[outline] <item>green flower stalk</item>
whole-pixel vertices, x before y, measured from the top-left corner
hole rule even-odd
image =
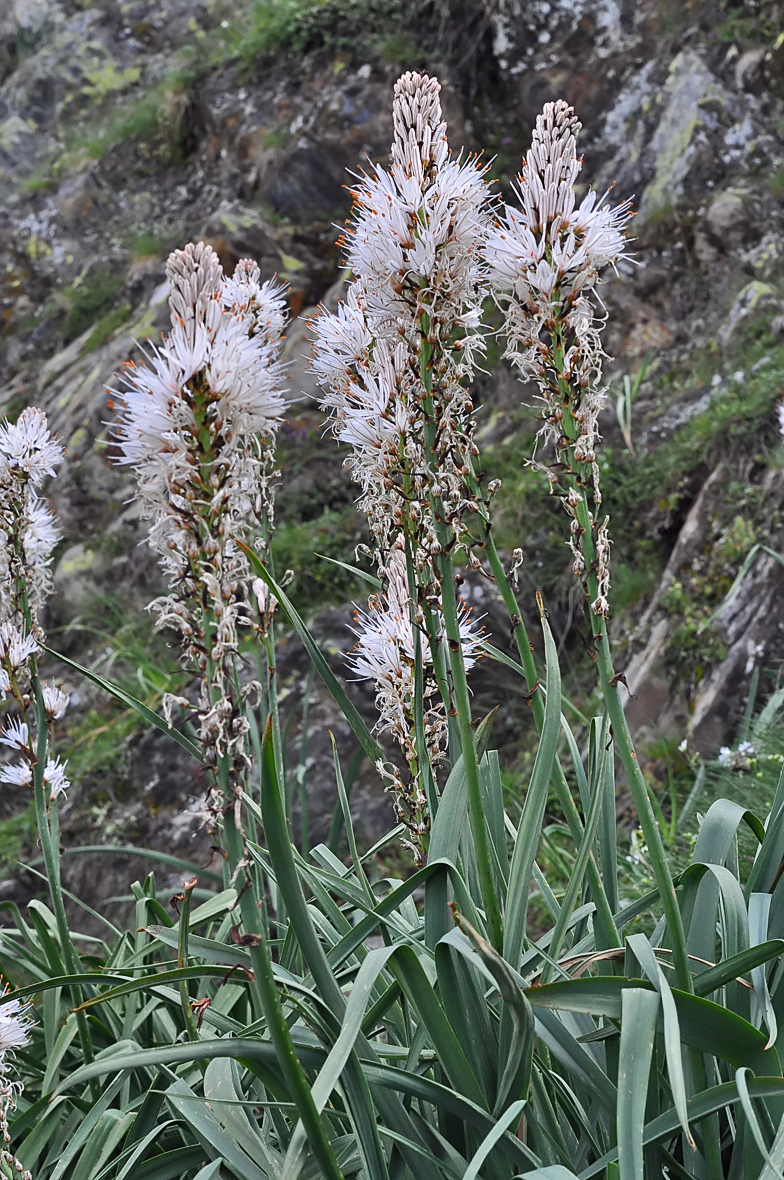
[[[433,769],[449,747],[453,758],[459,754],[458,725],[471,729],[465,675],[476,657],[479,635],[456,596],[450,556],[467,546],[467,526],[479,509],[471,468],[477,454],[469,384],[486,344],[480,318],[486,291],[481,246],[490,219],[485,169],[476,160],[450,157],[436,79],[410,72],[397,81],[393,105],[394,138],[388,170],[378,166],[354,188],[355,214],[346,234],[347,260],[356,277],[336,314],[321,313],[315,321],[314,369],[326,390],[323,405],[331,414],[334,437],[352,448],[345,463],[361,489],[360,508],[367,514],[385,592],[358,615],[353,671],[376,682],[381,729],[393,732],[407,760],[408,782],[391,767],[379,767],[391,780],[398,809],[418,858],[426,854],[428,826],[436,803]]]
[[[610,555],[609,518],[602,514],[597,448],[599,443],[598,416],[603,404],[601,333],[606,317],[595,289],[603,270],[625,256],[625,228],[631,214],[628,200],[612,209],[591,191],[577,207],[573,187],[583,162],[576,156],[576,137],[581,127],[571,107],[562,101],[546,104],[537,122],[518,182],[519,210],[506,205],[485,246],[490,279],[505,313],[506,353],[523,380],[537,383],[544,421],[540,433],[553,447],[553,458],[546,470],[552,493],[559,495],[570,518],[570,541],[575,575],[580,578],[589,606],[598,671],[617,750],[628,779],[658,885],[672,945],[678,986],[692,990],[682,919],[660,831],[650,803],[647,786],[639,766],[618,689],[620,677],[614,672],[607,629],[609,611]]]

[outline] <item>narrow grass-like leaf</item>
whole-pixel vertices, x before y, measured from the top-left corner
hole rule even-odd
[[[202,964],[155,973],[150,973],[100,993],[85,1001],[79,1006],[80,1010],[92,1008],[100,1004],[110,1002],[136,992],[192,979],[209,978],[227,979],[233,964],[222,966]],[[234,982],[239,982],[249,977],[243,972],[239,972],[232,978]]]
[[[743,976],[757,967],[781,955],[784,951],[784,940],[774,939],[752,946],[748,949],[700,973],[695,979],[694,984],[695,994],[699,996],[708,996],[729,982]]]
[[[269,1180],[268,1174],[260,1168],[235,1141],[232,1135],[223,1129],[203,1098],[199,1097],[183,1079],[177,1079],[167,1089],[167,1099],[169,1104],[192,1129],[201,1142],[208,1157],[223,1156],[237,1180]]]
[[[781,864],[784,859],[784,807],[773,806],[770,813],[764,839],[759,848],[747,880],[744,892],[748,898],[752,892],[769,892],[776,879]],[[780,785],[784,787],[784,765],[782,771]]]
[[[781,1075],[779,1059],[775,1049],[765,1049],[766,1037],[748,1022],[730,1010],[708,1000],[671,988],[677,1010],[682,1043],[730,1062],[736,1067],[748,1066],[761,1076]],[[645,987],[645,981],[618,977],[603,977],[591,979],[581,979],[528,988],[524,994],[533,1008],[581,1012],[620,1020],[622,991],[630,987]]]
[[[770,994],[764,965],[758,964],[751,970],[752,982],[759,1007],[768,1030],[768,1040],[766,1048],[770,1048],[777,1040],[777,1020]],[[772,899],[770,894],[752,893],[749,897],[748,922],[749,941],[752,946],[763,944],[767,936],[769,915]]]
[[[151,1144],[166,1131],[167,1127],[172,1125],[172,1120],[166,1120],[161,1123],[157,1123],[145,1136],[129,1148],[125,1147],[128,1157],[118,1172],[116,1172],[115,1180],[133,1180],[136,1166]],[[134,1114],[134,1131],[138,1119]]]
[[[741,1104],[746,1117],[747,1122],[763,1160],[769,1160],[768,1148],[748,1089],[746,1075],[749,1071],[745,1068],[736,1071],[735,1079]],[[777,1170],[777,1180],[784,1180],[781,1171]]]
[[[557,652],[547,620],[543,616],[542,625],[545,646],[547,693],[544,720],[532,774],[526,796],[510,867],[504,935],[503,956],[515,969],[520,962],[525,931],[528,897],[532,869],[541,833],[542,822],[557,749],[561,718],[561,683]]]
[[[460,929],[454,928],[441,938],[435,948],[435,963],[439,996],[452,1025],[486,1097],[486,1103],[494,1109],[498,1079],[498,1038],[492,1012],[486,998],[488,984],[495,989],[495,981],[486,968],[477,972],[476,968],[485,967]]]
[[[395,958],[390,961],[390,966],[409,1001],[418,1012],[445,1072],[451,1083],[458,1091],[480,1106],[485,1104],[485,1098],[445,1012],[415,953],[407,945],[397,948]]]
[[[326,561],[351,573],[355,576],[371,585],[375,590],[383,590],[382,582],[374,575],[355,566],[330,557],[326,555],[314,552],[314,556]]]
[[[176,1148],[163,1153],[139,1165],[134,1173],[133,1180],[181,1180],[189,1171],[203,1163],[205,1153],[201,1146],[188,1146]]]
[[[202,753],[200,747],[188,737],[169,725],[167,721],[131,694],[87,668],[44,645],[44,651],[90,681],[126,706],[134,710],[148,723],[167,735],[189,753],[198,762],[202,762]]]
[[[483,640],[480,645],[483,651],[492,659],[511,669],[525,679],[525,672],[521,665],[515,660],[502,651],[491,644],[487,640]]]
[[[47,1054],[46,1069],[41,1085],[42,1093],[50,1093],[56,1083],[60,1065],[72,1042],[78,1033],[78,1027],[75,1016],[72,1012],[66,1020],[61,1029],[52,1048]]]
[[[534,1022],[530,1006],[506,962],[460,913],[455,910],[455,920],[462,933],[469,939],[486,970],[493,979],[501,995],[511,1026],[511,1033],[506,1044],[504,1034],[506,1030],[502,1021],[502,1042],[503,1072],[499,1080],[494,1111],[495,1115],[504,1108],[511,1093],[527,1094],[530,1080],[531,1063],[534,1047]]]
[[[189,927],[193,928],[228,912],[237,904],[237,891],[233,887],[215,894],[189,913]],[[194,897],[197,891],[193,890]]]
[[[333,754],[333,758],[339,802],[343,812],[345,830],[356,877],[371,907],[375,906],[376,899],[368,883],[359,855],[350,812],[348,796],[345,788],[336,745],[334,735],[330,732]]]
[[[238,540],[238,544],[246,554],[254,570],[268,586],[280,603],[290,622],[300,637],[320,677],[333,697],[360,744],[374,766],[383,758],[383,752],[351,700],[343,686],[333,672],[291,601],[252,548]]]
[[[576,1174],[562,1165],[558,1164],[554,1164],[528,1171],[522,1174],[520,1180],[578,1180]]]
[[[464,759],[461,755],[451,770],[441,796],[438,813],[433,823],[430,839],[429,853],[434,860],[445,859],[456,862],[463,829],[467,814],[466,777]]]
[[[97,1127],[103,1114],[109,1107],[120,1090],[124,1080],[122,1072],[119,1077],[115,1078],[108,1086],[81,1122],[77,1130],[60,1156],[57,1164],[49,1180],[58,1180],[66,1174],[77,1156]]]
[[[643,934],[629,936],[628,945],[641,967],[643,972],[659,993],[664,1030],[664,1040],[670,1087],[674,1104],[680,1116],[682,1129],[691,1147],[695,1151],[695,1143],[686,1117],[686,1089],[681,1050],[681,1034],[676,1003],[669,985],[656,959],[649,941]]]
[[[252,1103],[245,1104],[240,1082],[239,1070],[236,1062],[230,1059],[218,1058],[209,1062],[204,1074],[203,1088],[210,1112],[241,1150],[261,1166],[265,1173],[273,1180],[277,1180],[280,1175],[280,1154],[274,1146],[266,1141],[262,1132],[246,1110]]]
[[[189,944],[194,954],[209,962],[229,967],[239,965],[250,968],[251,960],[249,953],[244,948],[197,936],[190,936]],[[146,932],[173,950],[179,950],[179,936],[177,928],[170,928],[157,925],[146,926]]]
[[[271,727],[268,723],[262,750],[261,783],[261,800],[265,834],[278,888],[288,915],[290,927],[315,982],[320,998],[336,1020],[342,1022],[346,1003],[316,931],[312,917],[304,896],[285,815],[271,737]],[[345,1084],[369,1180],[386,1180],[387,1171],[366,1082],[355,1058],[347,1063]]]
[[[729,958],[748,949],[749,937],[746,903],[736,875],[730,869],[717,862],[692,864],[682,876],[682,910],[685,928],[688,933],[688,951],[694,958],[694,967],[698,974],[703,969],[701,961],[713,962],[716,958],[717,931],[721,939],[723,956]]]
[[[560,909],[548,950],[551,959],[557,961],[576,902],[581,891],[588,863],[604,807],[604,761],[602,760],[599,771],[593,782],[593,793],[582,838],[576,859],[560,905]],[[552,969],[549,964],[544,967],[543,982],[547,982]]]
[[[617,1089],[592,1053],[580,1044],[565,1023],[553,1012],[542,1010],[535,1015],[536,1030],[539,1037],[576,1082],[586,1089],[592,1101],[597,1103],[609,1113],[615,1114],[617,1099]]]
[[[331,1049],[311,1089],[317,1112],[321,1112],[338,1082],[361,1031],[362,1023],[372,991],[377,979],[391,955],[395,953],[395,947],[386,947],[370,952],[363,962],[348,999],[340,1034]],[[305,1135],[300,1122],[292,1135],[283,1165],[282,1180],[296,1180],[304,1163]]]
[[[226,1162],[220,1157],[213,1162],[206,1165],[194,1176],[194,1180],[220,1180],[220,1173],[221,1165]]]
[[[525,1100],[518,1100],[508,1107],[498,1119],[495,1127],[485,1137],[477,1149],[463,1175],[463,1180],[479,1180],[480,1170],[485,1161],[506,1130],[519,1119],[526,1104]]]
[[[96,1180],[97,1176],[102,1172],[107,1161],[114,1153],[116,1148],[133,1121],[133,1112],[113,1108],[106,1111],[92,1133],[68,1179],[71,1180]]]
[[[446,859],[456,864],[467,813],[467,782],[463,756],[461,755],[453,766],[446,783],[432,828],[428,853],[430,860]],[[481,762],[486,750],[495,713],[490,713],[479,723],[476,732],[477,759]]]
[[[210,870],[203,869],[179,857],[160,851],[129,845],[97,844],[99,845],[83,845],[62,849],[61,856],[75,856],[100,853],[104,854],[108,853],[141,858],[155,861],[162,865],[177,869],[192,876],[196,875],[223,884],[223,878],[218,874]]]
[[[232,1058],[240,1063],[256,1061],[275,1067],[277,1060],[275,1049],[271,1042],[239,1038],[201,1040],[198,1044],[182,1043],[141,1050],[137,1048],[122,1051],[80,1067],[60,1084],[55,1092],[56,1096],[80,1086],[91,1079],[122,1071],[181,1065],[203,1059],[208,1061],[218,1057]],[[364,1060],[362,1068],[370,1084],[420,1099],[454,1115],[486,1136],[496,1122],[487,1111],[449,1087],[401,1069]],[[516,1137],[506,1134],[498,1144],[510,1159],[525,1167],[530,1161],[530,1155]],[[308,1068],[321,1067],[327,1055],[319,1048],[298,1045],[295,1050],[302,1064]],[[784,1094],[784,1079],[780,1090]]]
[[[774,1141],[766,1158],[759,1180],[777,1180],[781,1177],[784,1164],[784,1117],[781,1118]]]
[[[741,822],[745,822],[760,842],[764,843],[765,835],[764,827],[756,815],[748,809],[728,799],[721,798],[714,801],[702,821],[697,841],[692,854],[692,863],[709,863],[724,865]]]

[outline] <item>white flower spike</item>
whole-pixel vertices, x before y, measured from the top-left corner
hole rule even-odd
[[[449,694],[443,674],[439,685],[433,662],[445,663],[441,557],[457,548],[469,546],[467,519],[478,514],[480,493],[471,468],[475,457],[473,404],[467,386],[485,349],[481,309],[487,293],[483,243],[490,224],[486,169],[473,159],[451,157],[436,78],[407,72],[395,84],[393,107],[394,136],[388,169],[377,165],[353,188],[354,214],[346,233],[346,261],[356,277],[336,313],[321,312],[314,321],[314,369],[325,391],[322,406],[331,413],[333,436],[351,448],[346,464],[361,490],[359,508],[366,514],[375,544],[375,560],[388,589],[356,617],[357,645],[350,662],[356,676],[375,680],[381,729],[393,732],[405,754],[411,777],[407,787],[393,775],[397,806],[420,850],[428,820],[422,781],[422,763],[442,756],[447,726],[443,697]],[[420,628],[425,687],[426,751],[417,751],[414,733],[414,618]],[[462,642],[463,654],[471,663],[471,643]]]
[[[360,507],[367,515],[384,563],[400,529],[406,529],[427,556],[436,551],[435,526],[428,503],[435,489],[443,503],[443,516],[460,534],[460,520],[471,508],[472,497],[465,481],[473,450],[473,407],[465,384],[485,350],[485,337],[480,325],[482,303],[486,293],[482,245],[490,223],[485,169],[472,159],[451,159],[439,99],[440,83],[424,75],[409,72],[397,81],[393,105],[394,137],[388,170],[378,165],[354,187],[355,212],[346,234],[347,262],[356,276],[336,314],[323,312],[314,320],[314,369],[326,390],[323,405],[332,415],[334,436],[353,448],[346,463],[362,491]],[[402,470],[412,487],[408,496],[401,495]],[[429,395],[423,393],[422,371],[428,372]]]
[[[63,762],[58,758],[48,760],[43,775],[44,786],[48,788],[49,800],[53,801],[65,794],[71,785],[65,774],[67,762]]]
[[[64,457],[61,445],[50,433],[45,413],[33,407],[23,410],[15,424],[0,422],[0,621],[11,620],[19,625],[25,617],[25,609],[29,610],[35,625],[44,602],[51,590],[50,564],[53,551],[61,535],[51,508],[37,493],[45,476],[52,476]]]
[[[8,763],[0,765],[0,781],[14,786],[32,786],[32,767],[28,764],[17,764]]]
[[[487,235],[485,252],[489,279],[505,312],[506,355],[517,368],[522,380],[536,382],[543,405],[543,433],[554,442],[555,463],[549,472],[552,491],[558,491],[572,520],[571,546],[575,574],[585,583],[595,569],[598,591],[591,605],[594,614],[608,615],[610,541],[606,521],[598,515],[601,499],[596,449],[599,441],[598,416],[605,400],[601,384],[603,353],[600,336],[606,317],[595,290],[602,271],[626,256],[626,228],[631,212],[629,200],[613,207],[591,190],[577,207],[574,187],[583,163],[577,155],[576,137],[582,127],[568,103],[548,102],[537,119],[530,148],[523,163],[518,185],[519,209],[505,204],[496,224]]]
[[[56,467],[63,461],[64,455],[61,445],[49,432],[46,414],[34,407],[28,407],[22,411],[16,424],[0,423],[0,463],[10,469],[26,476],[36,487],[46,475],[54,476]]]
[[[24,1046],[28,1043],[32,1024],[29,1014],[29,1007],[19,1000],[10,999],[0,1004],[0,1055]]]
[[[200,242],[172,252],[167,263],[172,329],[160,346],[150,350],[145,366],[126,365],[118,426],[119,462],[135,467],[138,503],[149,524],[149,544],[160,557],[171,591],[151,604],[158,626],[179,630],[186,655],[202,676],[201,741],[213,766],[229,755],[239,768],[243,765],[246,724],[242,703],[234,698],[232,672],[240,624],[260,625],[249,601],[249,563],[235,542],[249,537],[255,521],[272,524],[273,445],[284,408],[281,334],[286,318],[284,287],[272,280],[261,284],[259,268],[249,260],[238,263],[233,278],[226,278],[213,248]]]
[[[9,1148],[10,1140],[9,1119],[23,1090],[23,1085],[19,1080],[11,1077],[11,1063],[8,1058],[13,1057],[14,1051],[28,1044],[33,1021],[29,1018],[29,1005],[14,999],[9,999],[0,1004],[0,1160],[4,1164],[5,1174],[15,1176],[20,1180],[32,1180],[32,1175],[14,1155]]]
[[[35,638],[8,620],[0,625],[0,660],[8,666],[11,670],[15,671],[23,667],[31,655],[37,654],[40,649],[38,643]]]

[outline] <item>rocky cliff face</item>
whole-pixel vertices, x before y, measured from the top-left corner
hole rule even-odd
[[[779,6],[589,0],[284,0],[247,6],[239,0],[8,0],[0,16],[0,408],[12,416],[31,401],[43,407],[67,445],[67,465],[50,491],[67,533],[57,561],[52,640],[82,660],[110,657],[131,674],[140,627],[132,620],[157,588],[157,572],[141,541],[127,473],[111,467],[107,391],[119,366],[166,326],[165,252],[195,237],[211,241],[227,267],[246,255],[290,283],[291,412],[282,443],[278,560],[296,570],[295,593],[304,609],[334,602],[314,623],[338,667],[355,583],[313,556],[315,551],[345,559],[362,534],[338,451],[320,435],[303,318],[320,301],[333,305],[341,289],[337,223],[346,215],[348,174],[389,150],[391,85],[402,68],[426,68],[441,77],[452,145],[491,153],[499,187],[511,182],[538,109],[547,99],[566,97],[583,119],[584,176],[596,187],[636,196],[638,243],[606,290],[615,389],[605,416],[605,483],[616,543],[617,635],[627,645],[635,722],[689,738],[708,756],[730,738],[753,669],[775,678],[784,649],[781,564],[760,549],[733,600],[721,608],[734,577],[756,543],[780,551],[783,487],[776,408],[784,376],[781,270],[784,248],[784,26]],[[198,857],[193,838],[200,783],[81,684],[70,728],[85,755],[68,837],[72,842],[147,841]],[[531,414],[518,408],[526,393],[499,364],[478,389],[489,465],[504,476],[499,525],[506,543],[526,548],[526,591],[544,585],[578,696],[581,690],[580,623],[558,516],[544,506],[524,464],[531,447]],[[313,793],[310,820],[319,839],[328,828],[331,786],[324,726],[335,718],[315,685],[308,715],[304,764]],[[293,641],[286,641],[281,661],[290,707],[293,762],[299,757],[307,668]],[[390,819],[386,801],[358,771],[356,813],[369,838]],[[522,700],[511,688],[500,735],[519,740]],[[614,408],[624,375],[635,395],[625,436]],[[144,688],[153,697],[159,683],[142,659]],[[102,899],[119,889],[124,870],[97,890]],[[112,747],[90,759],[107,727]],[[483,670],[489,701],[494,671]]]

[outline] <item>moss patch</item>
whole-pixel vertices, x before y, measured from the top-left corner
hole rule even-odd
[[[131,305],[123,304],[99,319],[84,344],[83,353],[89,352],[99,347],[119,328],[128,320],[132,310]]]
[[[65,293],[67,309],[63,330],[64,341],[68,343],[82,334],[88,328],[99,321],[104,322],[111,313],[107,313],[105,309],[114,303],[124,283],[124,274],[107,269],[101,269],[94,272],[85,279],[75,282]],[[108,330],[103,339],[109,334]]]

